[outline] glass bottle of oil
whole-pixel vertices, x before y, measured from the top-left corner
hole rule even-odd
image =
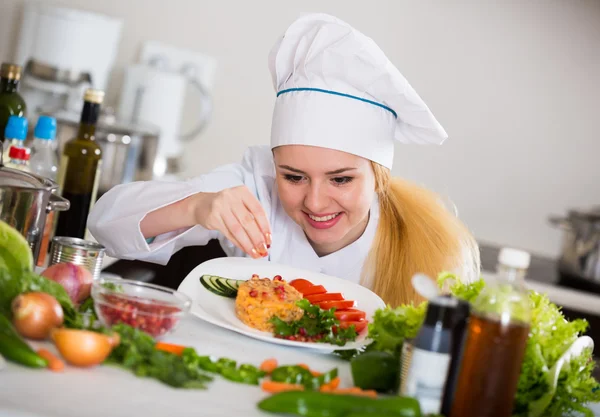
[[[17,65],[8,63],[4,63],[0,65],[0,131],[3,136],[9,119],[11,115],[24,117],[26,114],[26,103],[18,92],[18,90],[21,74],[21,67]]]
[[[504,247],[499,255],[496,281],[486,283],[486,287],[473,304],[467,333],[467,337],[455,394],[449,417],[511,417],[513,409],[514,400],[530,327],[530,305],[524,286],[524,279],[530,260],[529,253]]]
[[[58,177],[59,191],[62,196],[70,201],[70,207],[68,211],[62,212],[58,215],[58,221],[54,236],[64,236],[85,239],[86,233],[87,217],[96,199],[101,170],[102,150],[95,140],[96,126],[104,96],[103,90],[87,89],[84,95],[84,102],[79,129],[77,136],[66,143],[59,164],[59,173]]]

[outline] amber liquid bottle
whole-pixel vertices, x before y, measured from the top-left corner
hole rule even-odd
[[[530,310],[528,297],[523,289],[525,272],[529,265],[529,253],[506,248],[499,254],[498,281],[488,284],[473,304],[462,361],[455,393],[449,417],[510,417],[513,413],[514,400],[530,327]]]
[[[65,144],[59,167],[58,183],[61,195],[70,201],[70,210],[59,213],[55,236],[64,236],[85,239],[86,235],[86,228],[88,215],[96,199],[101,170],[102,150],[95,140],[95,132],[101,106],[104,96],[104,92],[98,90],[90,89],[85,92],[83,109],[78,133],[76,137]]]

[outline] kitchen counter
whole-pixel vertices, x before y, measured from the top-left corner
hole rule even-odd
[[[533,255],[531,258],[531,263],[527,273],[526,282],[527,287],[541,293],[547,294],[551,301],[558,305],[567,309],[587,315],[596,315],[600,317],[600,294],[595,293],[576,288],[565,286],[559,275],[557,261],[551,258]],[[480,244],[482,274],[484,278],[495,273],[497,259],[500,248],[489,244]]]
[[[256,404],[267,395],[256,386],[230,382],[217,375],[206,390],[174,389],[154,380],[136,377],[128,371],[108,366],[102,366],[91,369],[67,367],[63,373],[55,373],[45,370],[34,370],[9,363],[6,369],[0,371],[0,416],[29,417],[134,417],[197,416],[210,417],[264,417],[269,415],[258,410]],[[305,363],[315,370],[326,371],[337,366],[342,386],[351,386],[352,382],[349,363],[331,355],[314,352],[308,349],[287,347],[263,342],[223,329],[190,316],[164,341],[192,346],[199,353],[231,358],[241,363],[248,363],[257,366],[266,358],[276,358],[280,364],[292,364]]]

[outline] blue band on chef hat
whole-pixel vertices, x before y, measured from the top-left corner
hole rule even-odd
[[[313,91],[318,92],[340,96],[357,100],[377,106],[386,110],[393,114],[394,118],[397,118],[397,113],[391,108],[380,103],[359,97],[347,94],[334,91],[315,88],[291,88],[289,89],[282,90],[277,93],[277,97],[283,94],[292,92],[301,91]]]

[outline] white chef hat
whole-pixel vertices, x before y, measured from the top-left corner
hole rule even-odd
[[[271,148],[283,145],[299,144],[324,147],[355,154],[391,168],[393,163],[394,139],[402,143],[441,144],[448,136],[425,104],[408,82],[373,41],[343,21],[326,14],[307,14],[296,20],[274,46],[269,54],[269,66],[277,95],[272,122]]]

